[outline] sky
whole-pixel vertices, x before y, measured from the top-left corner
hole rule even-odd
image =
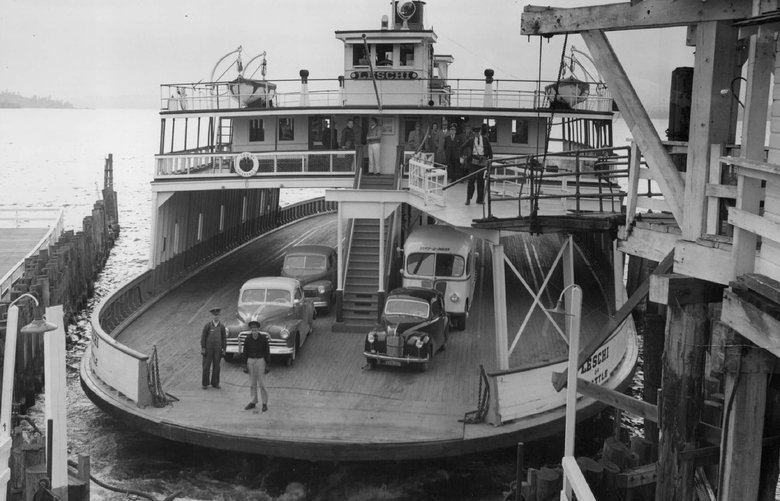
[[[88,107],[156,107],[160,84],[208,80],[214,65],[223,55],[242,45],[244,61],[266,50],[269,80],[297,78],[300,68],[309,69],[311,78],[336,78],[343,69],[343,44],[333,36],[336,30],[379,29],[382,15],[391,13],[389,0],[288,0],[272,2],[266,0],[217,2],[210,0],[5,0],[0,15],[0,89],[28,96],[46,96]],[[438,37],[435,53],[455,56],[449,73],[451,78],[482,78],[484,68],[493,68],[497,79],[536,79],[539,69],[540,38],[520,35],[521,14],[526,4],[566,7],[603,3],[607,1],[549,0],[540,3],[515,0],[428,0],[425,6],[426,27],[434,30]],[[607,35],[641,98],[666,109],[672,70],[678,66],[693,66],[693,48],[685,46],[685,28],[613,32]],[[556,79],[564,36],[556,36],[542,44],[542,80]],[[586,47],[580,36],[570,36],[568,44],[585,51]]]

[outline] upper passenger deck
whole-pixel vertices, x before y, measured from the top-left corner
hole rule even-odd
[[[221,77],[215,77],[217,66],[224,66],[225,56],[217,63],[209,81],[161,84],[160,107],[163,116],[203,114],[231,117],[251,114],[274,115],[299,115],[321,110],[377,111],[406,109],[440,113],[461,111],[490,110],[496,116],[513,114],[525,110],[537,113],[555,110],[556,114],[604,114],[606,118],[612,116],[612,97],[602,83],[568,79],[557,81],[495,79],[493,69],[475,68],[469,78],[451,79],[449,73],[455,57],[448,54],[436,54],[435,47],[438,38],[433,30],[424,28],[424,1],[395,2],[390,16],[382,16],[381,29],[336,31],[334,36],[343,43],[343,72],[330,78],[310,78],[309,70],[301,69],[298,77],[270,81],[266,79],[265,52],[242,64],[240,47],[235,50],[238,76],[230,81],[219,81]]]
[[[324,79],[307,79],[306,84],[300,79],[275,80],[276,88],[266,99],[246,105],[246,100],[252,96],[251,92],[231,92],[232,82],[169,83],[161,85],[160,110],[164,115],[215,114],[222,115],[262,113],[268,115],[305,114],[318,109],[377,110],[377,99],[370,79],[351,86],[341,77]],[[392,72],[400,74],[407,71],[399,69],[374,70],[382,101],[382,108],[399,110],[412,108],[438,113],[465,110],[490,110],[497,114],[515,114],[520,110],[551,112],[550,97],[543,89],[556,83],[551,81],[493,79],[488,84],[487,79],[447,79],[414,77],[415,86],[391,86],[389,80],[380,80]],[[567,109],[556,108],[556,114],[602,114],[611,116],[613,99],[608,90],[590,95]]]

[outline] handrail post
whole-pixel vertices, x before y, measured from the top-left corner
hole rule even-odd
[[[485,189],[487,192],[487,215],[489,218],[492,217],[492,207],[491,192],[490,188],[491,180],[490,174],[492,167],[492,159],[487,159],[487,163],[485,177],[486,175],[485,185]]]
[[[580,179],[581,175],[580,168],[580,153],[578,150],[575,156],[575,185],[576,191],[575,195],[576,205],[576,211],[579,215],[581,207],[581,199],[580,201],[581,193],[581,186]]]

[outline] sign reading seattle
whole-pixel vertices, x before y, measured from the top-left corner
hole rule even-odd
[[[414,71],[386,70],[373,71],[374,77],[378,80],[410,80],[417,79],[419,75]],[[372,72],[368,70],[363,71],[352,71],[349,78],[356,80],[368,80],[372,79]]]

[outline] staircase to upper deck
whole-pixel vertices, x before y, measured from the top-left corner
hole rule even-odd
[[[380,223],[378,219],[354,219],[344,284],[342,307],[342,323],[339,329],[348,331],[365,332],[377,323],[377,315],[379,304],[379,239]],[[395,176],[387,175],[376,176],[364,175],[358,188],[370,190],[395,190]],[[389,242],[390,224],[385,224],[385,242]]]

